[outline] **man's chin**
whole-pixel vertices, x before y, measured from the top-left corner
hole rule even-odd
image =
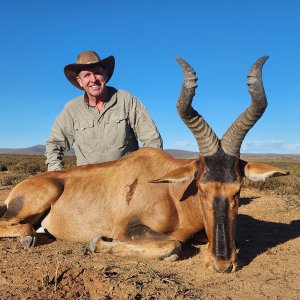
[[[94,97],[100,97],[105,95],[105,89],[98,87],[100,88],[89,88],[85,90],[88,95]]]
[[[97,97],[101,95],[102,91],[100,90],[96,90],[98,91],[92,90],[93,91],[90,90],[86,92],[90,95],[90,96]]]

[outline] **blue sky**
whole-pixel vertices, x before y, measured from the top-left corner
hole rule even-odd
[[[256,0],[248,1],[232,0],[222,1],[186,0],[117,1],[37,0],[2,0],[0,18],[1,45],[0,50],[1,63],[0,80],[0,116],[0,148],[20,148],[45,143],[55,118],[63,107],[65,103],[81,93],[67,81],[63,73],[64,65],[75,62],[78,52],[93,49],[103,58],[113,54],[116,59],[116,68],[109,85],[131,92],[144,103],[160,131],[164,141],[164,148],[171,148],[198,151],[197,144],[192,135],[177,115],[176,104],[183,78],[181,70],[175,60],[175,56],[181,56],[193,66],[198,76],[198,87],[193,105],[212,127],[220,138],[234,120],[251,104],[246,83],[247,74],[253,62],[262,55],[270,55],[263,71],[264,84],[269,104],[265,114],[246,136],[242,146],[242,152],[257,153],[300,153],[300,15],[300,0]]]

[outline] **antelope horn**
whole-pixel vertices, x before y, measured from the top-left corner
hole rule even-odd
[[[249,72],[247,82],[248,86],[248,90],[250,94],[252,100],[251,104],[235,121],[223,136],[221,142],[221,146],[225,153],[234,156],[240,156],[240,151],[241,145],[248,131],[250,130],[263,114],[267,106],[267,100],[264,89],[262,79],[262,68],[265,62],[268,58],[268,56],[263,56],[256,61]]]
[[[197,77],[195,72],[189,64],[181,58],[177,57],[176,60],[180,65],[184,73],[184,79],[181,91],[177,103],[177,110],[179,115],[183,121],[191,131],[197,141],[200,153],[204,156],[212,155],[218,151],[219,145],[219,139],[210,127],[203,118],[198,112],[194,110],[192,106],[191,106],[193,98],[195,94],[195,90],[197,86]]]

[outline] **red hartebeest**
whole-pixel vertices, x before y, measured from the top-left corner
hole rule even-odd
[[[44,218],[41,226],[56,238],[76,242],[88,242],[86,249],[95,252],[106,252],[118,255],[130,255],[169,259],[176,259],[180,253],[181,245],[204,229],[208,240],[206,265],[219,272],[230,272],[236,268],[237,258],[234,238],[236,221],[239,203],[239,196],[243,176],[257,180],[264,180],[268,177],[286,175],[285,171],[266,165],[255,163],[248,163],[240,159],[240,148],[245,135],[261,116],[266,108],[267,103],[262,81],[262,67],[267,57],[262,57],[252,67],[248,76],[248,86],[252,101],[250,106],[235,121],[220,140],[201,116],[192,108],[191,104],[195,93],[197,77],[193,69],[183,59],[177,59],[184,72],[184,81],[177,105],[179,115],[192,132],[199,145],[200,155],[198,159],[176,159],[158,149],[144,148],[116,161],[72,168],[60,171],[47,172],[28,179],[16,185],[0,209],[0,237],[20,236],[24,246],[30,247],[34,243],[35,231],[32,225]]]

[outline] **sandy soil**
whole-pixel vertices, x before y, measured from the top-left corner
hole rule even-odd
[[[174,262],[150,261],[141,261],[98,254],[83,255],[83,245],[60,241],[50,241],[41,237],[39,245],[30,251],[23,250],[18,240],[10,238],[0,240],[0,299],[136,299],[285,299],[300,299],[300,213],[299,208],[287,205],[284,196],[278,196],[268,193],[250,189],[246,189],[242,191],[237,228],[237,240],[239,251],[240,268],[237,272],[229,274],[221,274],[212,272],[204,267],[204,259],[205,245],[189,245],[185,247],[181,261]],[[0,188],[0,203],[4,200],[10,189]]]

